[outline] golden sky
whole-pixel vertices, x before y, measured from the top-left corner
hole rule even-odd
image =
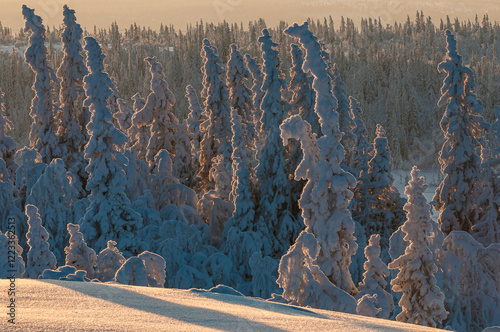
[[[425,15],[433,18],[435,24],[439,24],[439,19],[448,15],[452,18],[458,17],[462,20],[474,19],[476,12],[481,19],[486,12],[492,20],[500,20],[500,0],[438,0],[432,1],[402,0],[267,0],[135,0],[0,0],[0,21],[5,26],[11,27],[17,31],[24,25],[21,10],[22,3],[35,9],[35,13],[43,18],[45,24],[51,27],[62,23],[62,8],[64,4],[76,10],[78,21],[82,26],[92,30],[94,25],[107,28],[111,22],[116,21],[121,29],[127,28],[131,23],[136,22],[140,25],[149,26],[154,29],[158,29],[161,23],[168,25],[172,24],[178,29],[184,29],[188,23],[193,23],[200,19],[209,22],[216,22],[224,20],[231,22],[242,22],[246,28],[249,20],[255,20],[261,17],[265,19],[269,26],[275,26],[281,19],[290,23],[304,21],[307,17],[320,18],[331,15],[337,23],[341,16],[353,18],[357,25],[361,17],[381,17],[383,24],[392,23],[396,20],[401,22],[406,20],[408,14],[413,21],[417,10],[423,10]]]

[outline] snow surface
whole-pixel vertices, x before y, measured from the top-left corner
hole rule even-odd
[[[431,328],[368,317],[315,309],[303,308],[246,297],[210,292],[202,290],[187,290],[119,285],[107,283],[81,282],[54,280],[38,280],[16,279],[16,325],[9,324],[4,316],[0,321],[0,331],[65,331],[69,330],[130,331],[304,331],[438,331]],[[9,281],[4,279],[0,283],[0,289],[4,290],[8,289]]]

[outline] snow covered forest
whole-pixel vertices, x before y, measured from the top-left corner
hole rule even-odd
[[[64,7],[61,27],[49,30],[32,8],[22,7],[26,27],[16,35],[8,28],[0,27],[0,278],[8,278],[14,268],[17,278],[112,282],[128,285],[189,289],[218,287],[230,292],[291,304],[461,331],[480,331],[500,323],[500,110],[499,25],[485,17],[474,22],[442,21],[437,28],[421,11],[415,21],[385,25],[373,19],[363,20],[359,28],[348,18],[335,28],[331,19],[267,28],[262,20],[244,25],[198,23],[182,32],[163,25],[159,32],[134,26],[123,31],[114,23],[109,30],[83,31],[72,9]],[[441,180],[431,201],[423,194],[429,186],[418,168],[440,168]],[[411,169],[403,195],[395,186],[394,167]]]

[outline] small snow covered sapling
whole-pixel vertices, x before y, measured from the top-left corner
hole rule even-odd
[[[165,259],[161,256],[157,254],[147,251],[146,251],[137,256],[143,261],[147,273],[148,283],[149,287],[164,287],[166,276],[166,263]]]
[[[94,268],[97,263],[97,256],[94,250],[88,247],[84,239],[83,234],[79,231],[81,227],[77,224],[73,224],[69,223],[67,227],[70,237],[69,241],[70,245],[64,248],[66,255],[65,264],[73,266],[78,270],[82,270],[86,271],[89,278],[93,278],[95,273]]]
[[[45,228],[42,226],[42,222],[36,206],[28,204],[25,209],[28,220],[29,229],[26,235],[28,240],[27,242],[30,248],[28,254],[26,268],[26,277],[34,279],[37,279],[40,274],[46,269],[55,269],[57,261],[55,256],[50,250],[48,241],[49,235]]]
[[[143,260],[138,257],[134,256],[126,260],[125,262],[116,273],[115,277],[115,281],[122,284],[129,285],[144,286],[148,286],[149,283],[148,276]]]
[[[8,231],[4,235],[0,230],[0,279],[5,279],[9,278],[13,275],[17,278],[22,278],[25,271],[25,264],[22,258],[22,253],[23,249],[19,246],[17,236],[14,234]],[[12,250],[8,247],[11,247],[14,242],[15,250],[12,254]],[[12,264],[12,256],[14,256],[14,260]]]
[[[99,280],[103,282],[112,280],[118,270],[123,264],[125,262],[125,258],[121,253],[116,247],[116,242],[110,239],[107,244],[107,248],[103,249],[99,254],[97,258],[96,276]]]
[[[249,263],[252,273],[252,295],[255,297],[260,297],[264,299],[270,298],[272,294],[276,289],[276,277],[274,274],[277,269],[278,265],[276,260],[268,256],[262,257],[261,252],[255,252],[250,258]]]

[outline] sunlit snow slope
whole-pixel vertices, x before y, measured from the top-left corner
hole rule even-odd
[[[126,331],[203,331],[210,330],[233,331],[399,331],[431,331],[435,329],[354,315],[291,306],[263,301],[258,299],[194,290],[183,290],[68,281],[16,279],[16,325],[8,324],[4,312],[0,322],[0,331],[66,331],[71,330]],[[0,280],[2,310],[6,312],[8,280]]]

